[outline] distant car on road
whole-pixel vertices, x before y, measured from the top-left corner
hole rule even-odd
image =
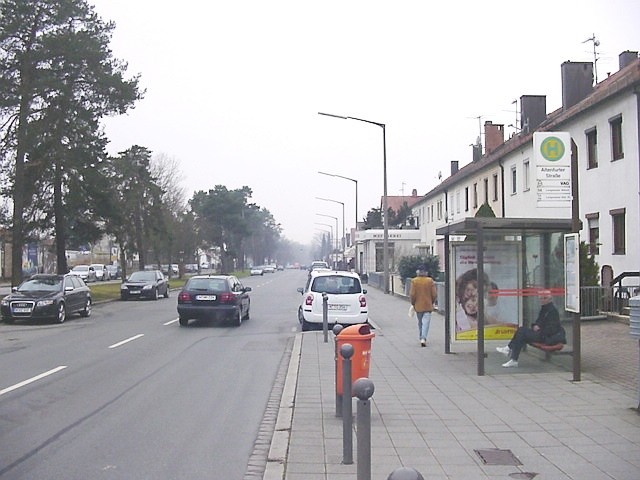
[[[250,275],[254,276],[255,275],[263,275],[264,273],[264,267],[262,266],[252,266],[250,270]]]
[[[275,273],[276,269],[276,267],[272,265],[265,265],[263,268],[264,273]]]
[[[229,320],[236,326],[240,326],[243,320],[250,319],[250,300],[249,293],[252,287],[245,287],[238,278],[232,275],[197,275],[190,278],[184,286],[178,296],[177,310],[179,317],[180,326],[187,326],[190,319],[213,320]]]
[[[75,265],[69,273],[79,276],[83,281],[87,282],[96,281],[97,278],[95,270],[92,266],[88,265]]]
[[[302,330],[305,331],[322,328],[323,322],[323,293],[327,295],[327,318],[330,329],[334,324],[349,325],[364,323],[368,323],[368,308],[366,296],[366,291],[362,286],[359,275],[353,272],[325,270],[310,271],[306,287],[296,289],[302,296],[298,312],[298,319],[302,326]]]
[[[90,267],[94,269],[95,274],[97,282],[98,281],[103,281],[108,280],[110,279],[109,274],[104,264],[91,264]]]
[[[121,300],[127,300],[133,298],[149,298],[157,301],[160,296],[169,297],[169,282],[160,270],[145,270],[141,271],[133,272],[129,278],[121,284]]]
[[[12,323],[16,320],[24,320],[49,319],[62,324],[70,314],[78,312],[83,318],[91,315],[92,302],[90,289],[79,276],[70,274],[65,275],[43,274],[36,274],[12,290],[12,293],[2,299],[0,305],[3,320],[7,323]]]
[[[315,270],[322,269],[329,269],[329,266],[327,262],[323,261],[313,261],[309,269],[310,272]]]
[[[109,279],[119,279],[121,276],[121,268],[115,265],[107,265],[106,268],[109,274]]]

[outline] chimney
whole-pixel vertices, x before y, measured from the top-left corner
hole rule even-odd
[[[522,95],[520,99],[521,116],[520,117],[520,128],[523,134],[527,134],[533,132],[546,118],[546,96],[540,95]]]
[[[418,196],[417,191],[418,190],[414,188],[413,190],[412,188],[412,197],[416,197]]]
[[[484,125],[485,135],[485,153],[488,154],[497,148],[504,143],[504,125],[494,124],[490,121],[486,121]]]
[[[638,52],[636,51],[627,51],[629,50],[622,52],[619,56],[619,69],[621,70],[627,66],[638,58]]]
[[[593,69],[593,63],[589,62],[576,62],[566,61],[561,66],[562,90],[562,106],[565,111],[580,102],[592,93],[594,80]]]
[[[456,159],[455,161],[451,161],[451,176],[458,172],[459,168],[459,163]]]
[[[479,137],[478,140],[476,144],[472,144],[472,161],[475,162],[481,159],[482,155],[482,145],[479,140]]]

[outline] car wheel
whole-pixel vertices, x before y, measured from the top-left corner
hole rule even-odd
[[[60,303],[58,307],[58,311],[56,319],[57,323],[63,323],[66,319],[66,309],[64,303]]]
[[[180,326],[187,326],[188,324],[188,319],[183,317],[179,317],[179,322]]]
[[[158,288],[154,288],[153,296],[153,300],[156,301],[159,299],[159,293]]]
[[[300,324],[302,324],[304,323],[304,319],[302,311],[302,310],[301,306],[298,311],[298,319]]]
[[[121,301],[126,301],[128,299],[127,296],[123,295],[121,295]]]
[[[9,317],[8,317],[4,319],[4,322],[7,324],[12,324],[14,323],[14,319]]]
[[[313,325],[308,322],[307,322],[304,320],[302,320],[302,326],[301,328],[303,332],[309,331],[313,330]]]
[[[164,298],[169,298],[169,287],[167,287],[165,292],[164,294]]]
[[[244,318],[245,320],[249,320],[250,318],[250,304],[248,304],[247,307]]]
[[[81,309],[80,315],[83,317],[88,317],[91,315],[92,309],[92,302],[90,298],[87,298],[86,302],[85,307],[82,311]]]
[[[238,327],[241,326],[242,321],[243,317],[241,308],[238,308],[237,313],[236,313],[234,318],[233,321],[234,326]]]

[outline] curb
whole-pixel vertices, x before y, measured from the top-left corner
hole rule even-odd
[[[295,337],[291,356],[279,408],[271,444],[269,451],[265,470],[263,480],[282,480],[284,476],[292,425],[294,409],[301,349],[302,338],[302,334],[298,333]]]

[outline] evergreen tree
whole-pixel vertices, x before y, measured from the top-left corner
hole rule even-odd
[[[125,112],[141,95],[138,89],[138,78],[124,80],[125,64],[113,59],[109,44],[114,25],[101,20],[85,0],[5,0],[0,6],[0,90],[4,93],[0,98],[1,136],[0,154],[5,171],[11,171],[8,188],[13,200],[12,233],[12,284],[18,283],[22,276],[22,247],[27,236],[37,229],[45,230],[52,228],[55,232],[59,273],[66,271],[65,243],[68,230],[66,219],[89,213],[86,208],[82,211],[70,211],[68,207],[81,202],[67,201],[66,196],[84,193],[70,187],[86,180],[82,175],[86,168],[103,156],[104,139],[99,128],[99,120],[106,115]]]

